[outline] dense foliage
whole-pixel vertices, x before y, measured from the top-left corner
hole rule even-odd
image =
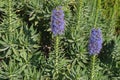
[[[115,80],[120,80],[120,4],[120,0],[0,0],[0,80],[88,80],[93,79],[90,77],[94,75],[94,80]],[[102,32],[103,43],[102,44],[102,48],[99,54],[95,57],[94,68],[91,69],[91,63],[93,64],[92,60],[92,56],[88,53],[88,45],[89,41],[90,33],[93,28],[100,28]],[[55,37],[51,31],[51,20],[52,10],[61,5],[64,13],[65,26],[65,30],[63,34]],[[90,71],[93,70],[95,71]]]

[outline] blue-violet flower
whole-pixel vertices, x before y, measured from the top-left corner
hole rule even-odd
[[[91,31],[89,42],[88,48],[89,52],[89,54],[92,54],[90,55],[95,54],[99,54],[102,47],[102,41],[103,43],[102,38],[102,33],[100,29],[96,29],[94,27]]]
[[[52,11],[51,20],[51,29],[54,35],[54,36],[62,34],[64,31],[64,27],[65,23],[64,18],[64,13],[61,6],[58,7]]]

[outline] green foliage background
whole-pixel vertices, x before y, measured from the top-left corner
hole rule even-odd
[[[90,76],[90,64],[91,60],[87,48],[90,31],[94,26],[95,22],[97,27],[101,28],[103,35],[103,47],[100,54],[97,56],[97,60],[95,65],[95,80],[120,80],[120,23],[120,0],[0,0],[0,80],[89,80]],[[58,6],[62,6],[65,14],[65,31],[64,35],[60,36],[59,55],[58,65],[57,68],[59,71],[58,75],[56,75],[55,68],[54,63],[55,65],[55,42],[54,35],[53,37],[50,29],[51,11]],[[97,16],[97,21],[95,20]]]

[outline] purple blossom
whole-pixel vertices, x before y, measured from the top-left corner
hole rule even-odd
[[[93,55],[91,54],[99,54],[102,47],[102,41],[103,43],[102,38],[102,33],[100,29],[97,29],[93,28],[91,32],[90,38],[89,41],[89,45],[88,46],[89,54]]]
[[[64,13],[61,6],[58,7],[52,11],[51,20],[51,28],[54,35],[54,36],[58,35],[63,34],[64,30],[64,24],[65,26],[64,17]]]

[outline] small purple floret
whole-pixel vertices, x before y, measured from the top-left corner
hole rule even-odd
[[[102,33],[100,29],[97,29],[93,28],[91,32],[91,33],[89,41],[88,50],[89,50],[89,54],[93,55],[94,54],[99,54],[101,49],[102,49],[102,41],[103,43],[102,38]]]
[[[65,23],[64,20],[64,13],[61,6],[58,7],[52,11],[51,20],[51,29],[55,37],[57,35],[63,34],[64,30]]]

